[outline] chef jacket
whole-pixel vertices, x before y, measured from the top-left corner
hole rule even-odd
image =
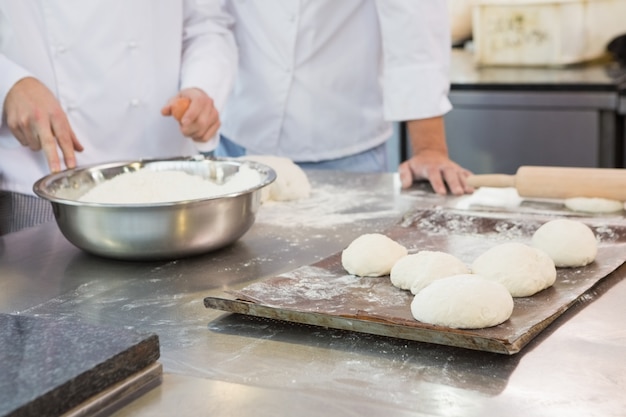
[[[235,19],[234,31],[239,50],[239,71],[233,92],[223,115],[222,133],[253,154],[269,154],[287,157],[299,162],[307,162],[340,158],[367,150],[383,143],[392,135],[391,121],[408,120],[441,116],[452,108],[447,96],[449,91],[450,27],[446,0],[225,0],[228,9]]]
[[[218,110],[222,109],[231,88],[236,70],[236,49],[230,26],[233,20],[222,8],[220,0],[44,0],[0,0],[0,111],[11,87],[21,78],[31,75],[43,82],[58,98],[78,139],[86,149],[76,155],[78,165],[143,158],[172,157],[192,154],[215,147],[216,143],[198,144],[182,136],[177,122],[171,117],[163,117],[159,110],[182,88],[199,87],[213,99]],[[34,152],[22,145],[13,137],[4,119],[0,127],[0,189],[31,194],[34,181],[50,173],[43,152]]]

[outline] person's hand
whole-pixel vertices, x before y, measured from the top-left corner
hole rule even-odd
[[[61,164],[58,152],[60,148],[64,163],[67,168],[74,168],[76,164],[75,151],[79,152],[84,149],[77,139],[59,102],[53,94],[43,83],[32,77],[27,77],[18,81],[9,91],[5,100],[4,106],[7,124],[12,133],[21,144],[35,151],[43,150],[51,172],[57,172],[61,170]]]
[[[410,159],[399,165],[399,172],[402,188],[407,188],[411,186],[414,180],[428,180],[434,191],[438,194],[444,195],[448,193],[447,187],[453,195],[460,195],[473,192],[473,188],[466,184],[466,179],[471,173],[448,158],[447,154],[436,151],[430,150],[423,150]]]
[[[175,116],[180,98],[185,98],[189,99],[189,104],[187,109],[183,113],[179,121],[181,133],[197,142],[207,142],[216,134],[220,126],[220,121],[219,114],[212,99],[203,91],[197,88],[190,88],[179,91],[179,95],[170,99],[167,104],[161,110],[161,114],[165,116]]]

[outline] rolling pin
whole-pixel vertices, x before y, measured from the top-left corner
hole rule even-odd
[[[549,198],[562,199],[577,197],[602,198],[620,201],[626,201],[626,169],[608,168],[585,168],[534,166],[520,166],[515,175],[497,174],[471,175],[467,179],[467,183],[474,188],[485,187],[514,187],[521,197]]]

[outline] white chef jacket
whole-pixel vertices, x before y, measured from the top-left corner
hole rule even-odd
[[[225,0],[228,9],[235,19],[235,34],[239,50],[239,71],[233,92],[223,115],[222,134],[254,154],[271,154],[287,157],[299,162],[306,162],[340,158],[367,150],[383,143],[392,133],[391,121],[428,118],[444,114],[452,108],[447,96],[449,89],[450,32],[447,2],[443,0]]]
[[[231,30],[232,19],[223,9],[219,0],[0,0],[0,111],[11,86],[24,76],[33,76],[43,82],[58,98],[78,139],[86,149],[77,155],[77,164],[82,165],[102,162],[188,155],[214,148],[216,143],[198,145],[190,139],[183,137],[175,120],[161,115],[159,110],[182,88],[199,87],[213,98],[218,110],[222,109],[232,86],[236,69],[237,52]],[[5,121],[0,127],[0,189],[29,194],[35,181],[50,172],[43,152],[34,152],[24,147],[13,137]]]

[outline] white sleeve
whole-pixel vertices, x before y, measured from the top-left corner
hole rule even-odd
[[[205,91],[214,101],[216,107],[221,114],[227,98],[234,84],[237,68],[237,50],[232,30],[233,19],[223,8],[220,0],[185,0],[185,11],[183,31],[183,45],[181,71],[181,88],[198,87]]]
[[[21,79],[33,75],[26,70],[9,59],[4,55],[0,53],[0,74],[3,74],[0,78],[0,127],[2,127],[3,121],[5,119],[4,114],[4,104],[8,93],[13,86]]]
[[[451,49],[451,35],[447,2],[442,0],[376,0],[383,45],[383,71],[382,78],[385,119],[394,121],[419,119],[440,116],[449,111],[452,107],[448,97],[450,86],[449,72]]]

